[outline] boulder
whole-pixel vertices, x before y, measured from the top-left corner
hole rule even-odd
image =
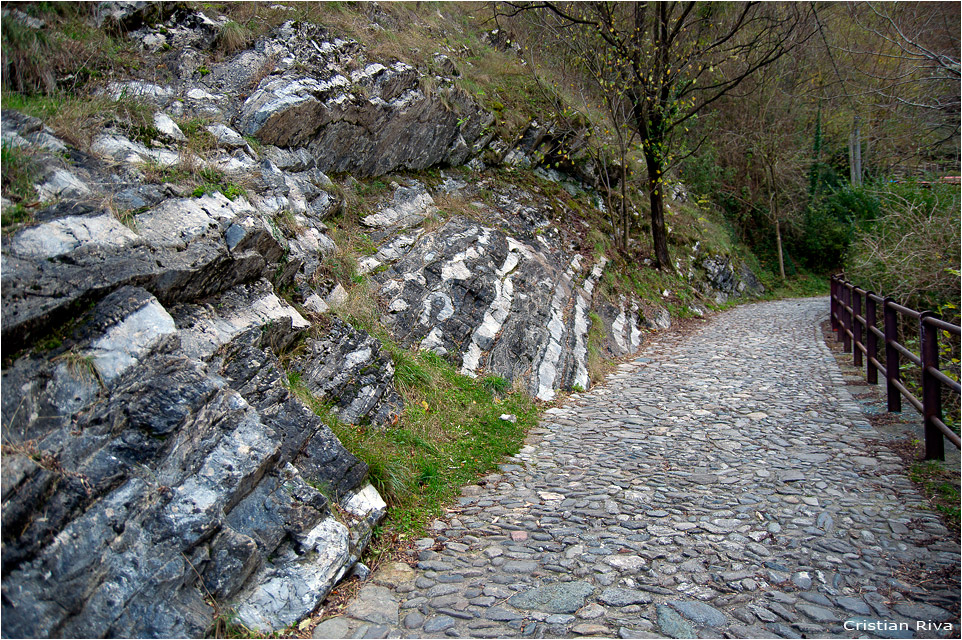
[[[708,255],[699,262],[705,273],[704,288],[714,299],[716,303],[723,304],[731,298],[736,298],[746,296],[756,296],[764,293],[765,289],[751,270],[744,262],[737,262],[730,257],[715,255]]]

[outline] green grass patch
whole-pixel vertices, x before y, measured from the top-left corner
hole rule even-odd
[[[37,168],[31,155],[23,150],[4,144],[0,153],[0,161],[2,168],[0,175],[3,196],[14,203],[5,209],[0,216],[0,226],[5,229],[33,221],[33,208],[36,204],[37,193],[33,184],[36,178]]]
[[[408,537],[420,535],[431,520],[442,515],[444,506],[456,499],[462,487],[477,480],[480,475],[493,469],[506,457],[520,450],[526,430],[537,423],[539,415],[535,403],[525,393],[509,391],[507,380],[495,377],[474,379],[459,374],[452,365],[434,353],[406,351],[389,341],[384,344],[394,359],[396,385],[406,405],[397,424],[380,428],[364,425],[349,425],[337,419],[330,406],[312,395],[297,376],[288,376],[289,387],[330,426],[345,447],[369,466],[369,478],[391,507],[381,531]],[[504,413],[517,416],[516,422],[500,419]]]
[[[0,148],[0,164],[2,164],[2,174],[0,174],[0,182],[3,196],[14,202],[31,202],[36,199],[36,191],[34,185],[36,178],[37,169],[32,156],[24,150],[5,144]]]
[[[587,338],[587,366],[590,380],[596,384],[602,382],[609,367],[602,354],[602,346],[607,338],[607,334],[605,330],[605,325],[601,317],[597,313],[593,311],[589,313],[590,325]]]
[[[934,509],[942,514],[948,526],[958,533],[960,529],[960,478],[957,470],[953,472],[947,469],[943,463],[936,461],[927,461],[913,464],[909,469],[908,478],[917,484],[927,498]]]
[[[234,182],[225,174],[219,170],[208,168],[194,170],[180,166],[167,167],[148,163],[141,168],[145,182],[158,184],[175,183],[193,187],[191,197],[200,197],[204,195],[219,192],[232,201],[241,196],[246,197],[247,192],[244,187]]]
[[[755,271],[766,290],[763,299],[774,299],[827,296],[830,292],[828,277],[804,272],[800,272],[793,276],[787,277],[783,282],[779,277],[764,270]]]
[[[154,106],[136,97],[122,96],[116,101],[107,96],[59,93],[47,95],[41,94],[24,94],[8,91],[3,91],[3,108],[16,110],[41,120],[59,137],[69,144],[81,150],[88,150],[92,138],[108,126],[116,127],[126,136],[149,147],[160,134],[153,123]]]

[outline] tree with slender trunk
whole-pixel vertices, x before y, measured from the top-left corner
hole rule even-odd
[[[630,122],[640,138],[646,167],[652,238],[656,264],[662,268],[671,268],[665,217],[665,193],[668,170],[700,145],[697,141],[678,153],[676,148],[693,119],[756,72],[775,61],[814,33],[807,5],[795,3],[775,4],[752,2],[733,4],[697,2],[535,2],[531,3],[504,3],[506,16],[531,11],[554,28],[569,29],[573,36],[590,38],[598,60],[604,61],[605,88],[630,105]]]

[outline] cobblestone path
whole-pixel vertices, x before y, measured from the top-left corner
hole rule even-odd
[[[397,562],[376,570],[342,617],[327,620],[315,629],[315,637],[569,637],[588,634],[615,637],[959,637],[959,593],[925,581],[940,570],[959,573],[959,546],[902,473],[898,456],[871,439],[878,437],[842,383],[842,377],[817,328],[828,312],[827,298],[755,303],[720,314],[685,337],[657,337],[638,359],[620,366],[604,384],[572,397],[563,407],[550,409],[519,455],[475,486],[468,486],[445,522],[435,522],[434,536],[417,541],[417,568]]]

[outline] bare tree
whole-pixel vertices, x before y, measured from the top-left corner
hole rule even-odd
[[[808,25],[806,5],[747,3],[734,5],[688,2],[603,2],[581,3],[537,2],[533,3],[506,3],[508,16],[524,11],[535,11],[551,28],[569,31],[572,41],[584,41],[579,51],[590,56],[585,66],[589,74],[601,70],[604,90],[630,106],[630,123],[640,139],[647,172],[653,247],[658,267],[671,268],[664,214],[666,174],[684,155],[673,154],[673,148],[696,116],[762,68],[774,62],[815,31]]]
[[[875,163],[888,160],[887,166],[876,166],[876,173],[904,168],[905,161],[914,156],[920,161],[941,157],[949,164],[957,165],[957,159],[962,107],[962,83],[960,79],[960,4],[944,2],[907,2],[889,3],[863,2],[849,4],[838,19],[829,19],[829,25],[822,33],[836,74],[843,85],[842,92],[868,129],[868,135],[876,139],[869,144],[886,151],[887,159],[875,155]],[[895,122],[900,124],[900,132],[892,131]]]

